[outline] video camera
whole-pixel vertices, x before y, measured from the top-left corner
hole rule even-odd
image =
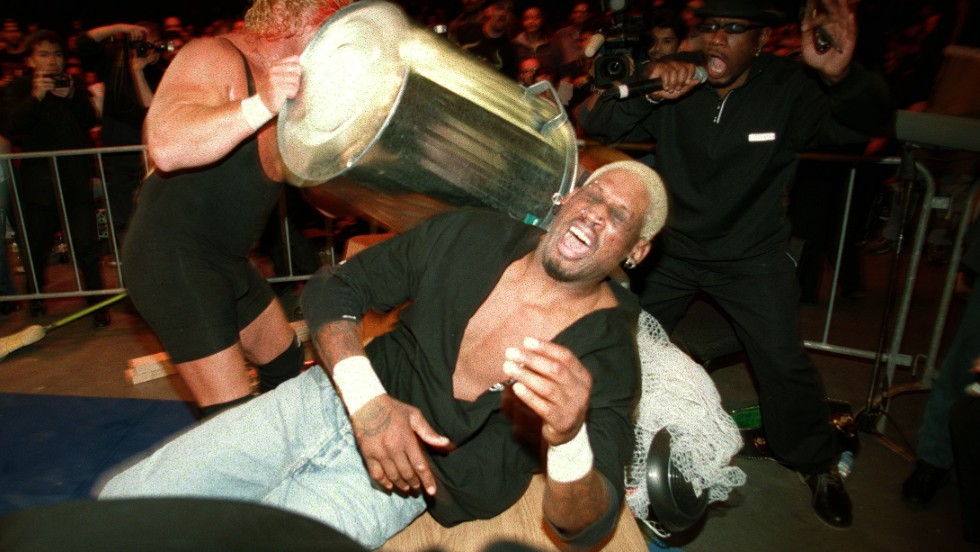
[[[130,46],[138,57],[148,57],[151,51],[155,51],[160,53],[173,52],[175,48],[173,41],[159,41],[155,42],[143,41],[132,42]]]
[[[624,80],[631,76],[636,66],[636,62],[645,59],[645,49],[647,26],[643,13],[631,10],[630,0],[603,0],[602,5],[604,13],[611,13],[607,23],[600,28],[596,35],[601,38],[593,42],[601,44],[594,53],[595,57],[593,62],[594,84],[598,87],[607,87]]]

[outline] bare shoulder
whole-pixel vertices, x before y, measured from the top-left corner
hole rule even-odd
[[[176,99],[188,97],[192,97],[205,103],[217,103],[244,96],[246,92],[243,63],[239,52],[231,41],[221,37],[201,37],[193,40],[183,47],[166,72],[158,90],[163,96]]]
[[[229,62],[241,59],[238,51],[232,40],[222,37],[201,37],[191,41],[184,46],[169,68],[181,72],[193,70],[195,75],[200,75],[204,78],[211,78],[215,73],[219,73],[230,67],[237,67],[242,64],[233,64]]]

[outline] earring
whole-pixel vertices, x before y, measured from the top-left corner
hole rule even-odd
[[[636,263],[631,259],[633,258],[627,258],[624,262],[624,267],[628,270],[634,269],[636,267]]]

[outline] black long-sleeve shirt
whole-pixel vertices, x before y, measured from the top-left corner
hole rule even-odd
[[[664,179],[670,196],[670,214],[662,238],[663,252],[695,262],[731,262],[754,257],[784,248],[790,234],[784,199],[795,178],[799,152],[829,144],[857,143],[887,132],[896,112],[884,81],[855,63],[843,81],[829,87],[799,62],[763,53],[754,59],[747,82],[721,98],[711,85],[703,85],[682,98],[653,105],[643,97],[620,101],[610,98],[600,99],[581,122],[584,131],[602,143],[656,141],[656,168]]]
[[[33,95],[33,71],[26,71],[23,76],[9,84],[5,91],[6,123],[5,128],[15,145],[25,152],[81,149],[94,147],[89,131],[97,124],[98,120],[88,92],[80,81],[75,81],[72,95],[64,98],[48,93],[39,102]],[[88,179],[95,174],[92,158],[88,156],[69,156],[61,159],[58,164],[59,174],[67,202],[91,201],[92,189]],[[50,183],[53,178],[49,159],[24,159],[21,165],[23,177],[21,183],[23,200],[44,205],[54,205],[54,192]]]
[[[514,424],[501,410],[501,392],[486,391],[473,402],[454,399],[452,379],[466,326],[511,262],[532,251],[543,231],[498,213],[467,209],[436,216],[415,229],[363,251],[338,268],[330,279],[321,274],[310,280],[303,294],[303,308],[312,334],[328,321],[360,316],[371,307],[383,313],[412,299],[412,304],[400,312],[400,321],[394,330],[373,340],[366,350],[389,395],[419,408],[432,426],[458,446],[452,452],[430,456],[441,491],[428,507],[433,517],[446,526],[470,519],[493,517],[514,503],[525,491],[533,473],[541,469],[541,450],[530,450],[514,437]],[[579,544],[593,543],[611,530],[623,502],[624,467],[631,459],[633,436],[631,416],[639,391],[639,363],[635,337],[639,308],[636,297],[619,285],[609,283],[619,306],[589,313],[561,332],[553,341],[570,349],[592,373],[593,384],[587,428],[597,470],[608,480],[612,501],[607,515],[575,538]]]

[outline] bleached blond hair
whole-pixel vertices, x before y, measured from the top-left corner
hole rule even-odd
[[[643,216],[643,221],[639,234],[641,238],[648,240],[653,238],[664,226],[668,212],[668,201],[666,189],[662,179],[656,171],[640,162],[632,160],[621,160],[604,165],[594,171],[588,178],[587,183],[590,183],[606,173],[617,170],[628,172],[638,177],[646,189],[649,201],[647,209]]]

